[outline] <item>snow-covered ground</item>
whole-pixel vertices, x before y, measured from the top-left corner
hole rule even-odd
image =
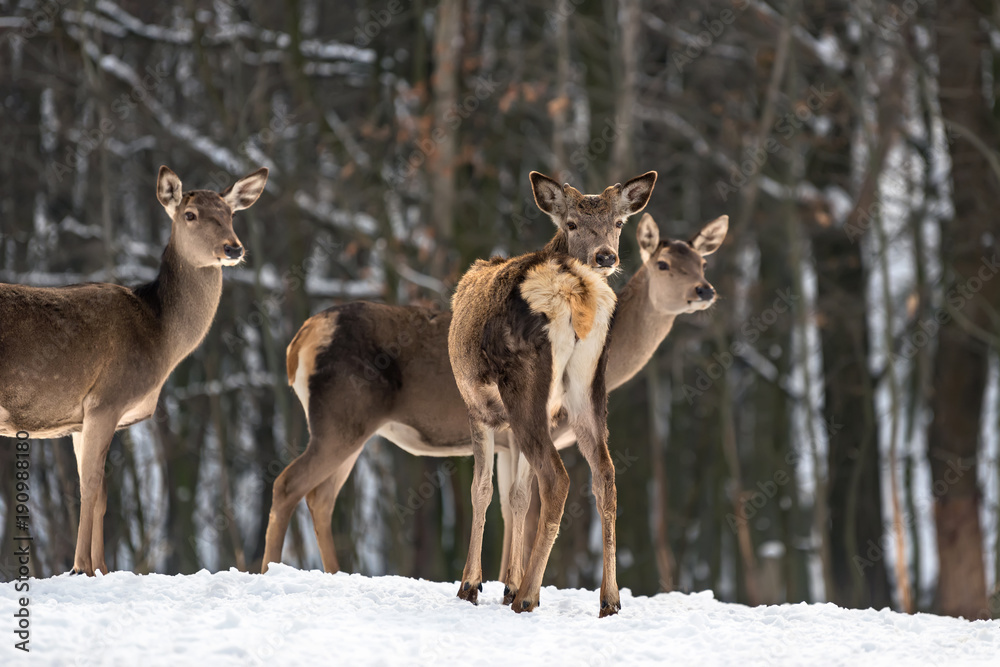
[[[709,593],[635,597],[623,589],[621,615],[599,620],[597,592],[544,588],[538,610],[520,616],[501,604],[502,584],[487,581],[478,608],[456,598],[457,583],[437,583],[392,576],[330,575],[278,565],[266,575],[204,571],[191,576],[137,575],[123,571],[96,578],[62,576],[30,582],[31,656],[13,650],[13,614],[18,596],[12,583],[0,585],[2,633],[0,664],[97,665],[409,664],[598,665],[668,664],[677,665],[1000,665],[1000,621],[972,622],[923,614],[909,616],[885,610],[843,610],[831,604],[751,607],[719,602]]]

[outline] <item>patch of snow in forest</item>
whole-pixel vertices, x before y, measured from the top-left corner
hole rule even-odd
[[[531,614],[516,614],[501,603],[502,583],[486,581],[478,607],[456,598],[458,582],[431,582],[400,577],[372,577],[342,573],[331,575],[274,564],[265,576],[232,571],[171,576],[116,572],[94,578],[63,576],[30,582],[31,655],[19,654],[8,640],[0,648],[0,659],[5,665],[178,664],[246,665],[267,664],[538,664],[605,665],[609,664],[788,665],[818,664],[995,665],[1000,649],[1000,621],[969,621],[926,614],[906,615],[888,610],[847,610],[828,603],[752,607],[716,601],[711,592],[636,597],[624,588],[620,615],[597,619],[599,597],[597,591],[543,587],[540,607]],[[3,609],[13,609],[19,596],[12,583],[0,586]]]

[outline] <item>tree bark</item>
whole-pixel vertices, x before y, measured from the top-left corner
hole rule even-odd
[[[638,0],[619,0],[618,5],[619,32],[620,82],[616,97],[615,122],[623,130],[616,139],[612,149],[611,172],[611,181],[622,181],[630,176],[634,161],[633,139],[635,135],[633,124],[638,91],[639,47],[641,20],[641,8]]]
[[[979,518],[981,496],[976,477],[980,424],[987,377],[988,345],[969,329],[990,330],[990,303],[995,307],[1000,293],[1000,280],[985,278],[987,271],[977,274],[997,254],[996,193],[1000,184],[985,153],[964,135],[968,131],[992,150],[997,144],[997,135],[987,102],[982,98],[982,53],[989,48],[986,34],[977,26],[983,15],[967,0],[939,5],[938,24],[942,116],[954,139],[950,145],[954,219],[944,222],[942,256],[947,288],[946,297],[948,320],[941,328],[933,372],[932,419],[928,435],[928,457],[930,461],[939,564],[937,610],[946,615],[988,619],[982,533]]]
[[[431,218],[437,237],[438,249],[433,268],[436,275],[443,276],[445,272],[445,254],[453,234],[453,219],[455,199],[455,166],[458,140],[457,130],[449,120],[454,114],[458,103],[458,62],[460,50],[461,0],[442,0],[437,12],[434,41],[434,61],[432,79],[433,103],[433,115],[428,160],[431,182]]]
[[[866,316],[865,280],[859,244],[851,242],[840,228],[824,228],[815,232],[813,245],[817,266],[818,292],[817,309],[823,356],[824,388],[824,410],[828,439],[828,497],[834,590],[827,592],[828,599],[842,606],[881,608],[890,604],[889,585],[880,543],[883,533],[878,443],[874,417],[873,388],[867,367],[869,334]]]

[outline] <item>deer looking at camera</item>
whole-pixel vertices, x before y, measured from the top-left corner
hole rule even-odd
[[[538,481],[541,504],[540,520],[527,568],[511,600],[514,611],[531,611],[537,606],[542,576],[558,530],[569,487],[569,476],[551,438],[550,428],[564,414],[592,471],[594,495],[602,522],[604,559],[600,617],[616,614],[620,606],[615,563],[616,494],[614,468],[607,446],[606,339],[615,307],[615,296],[605,279],[617,269],[620,231],[629,216],[643,209],[648,201],[657,176],[654,171],[608,188],[600,195],[583,195],[567,184],[563,186],[534,171],[531,180],[536,203],[556,224],[556,234],[543,250],[510,259],[478,260],[460,280],[453,299],[453,316],[449,332],[449,356],[459,390],[468,408],[474,460],[472,496],[473,525],[468,555],[458,596],[476,603],[482,579],[481,554],[485,514],[492,495],[492,474],[495,431],[510,428],[512,450],[523,456]]]
[[[182,191],[181,180],[167,166],[160,167],[156,195],[172,221],[171,236],[163,254],[159,274],[155,281],[131,289],[112,284],[94,283],[53,288],[0,284],[0,436],[13,436],[22,430],[34,438],[54,438],[71,434],[81,483],[80,515],[73,573],[108,572],[104,557],[103,522],[107,500],[105,460],[115,431],[152,416],[162,387],[172,370],[200,344],[211,326],[222,292],[222,267],[240,264],[245,252],[232,226],[232,213],[253,205],[265,187],[268,170],[262,167],[221,193],[205,190]]]
[[[608,392],[618,388],[637,374],[648,362],[660,344],[672,330],[676,317],[705,310],[715,303],[717,293],[704,276],[705,258],[720,247],[728,231],[728,216],[722,216],[708,223],[689,241],[661,239],[659,230],[651,215],[646,212],[636,227],[642,265],[618,295],[614,319],[608,343],[606,376]],[[500,571],[505,588],[504,603],[511,603],[523,570],[525,520],[531,497],[531,469],[523,454],[518,457],[511,447],[497,451],[497,480],[504,526],[503,556]],[[574,432],[566,427],[552,433],[557,450],[572,446],[576,439]]]
[[[305,496],[313,522],[324,569],[331,574],[340,570],[330,521],[337,498],[367,440],[378,434],[412,455],[438,457],[472,455],[467,408],[459,392],[448,360],[447,335],[453,314],[419,306],[398,306],[359,301],[335,306],[307,319],[287,348],[288,380],[307,415],[310,437],[305,452],[288,465],[275,481],[262,570],[266,572],[270,562],[279,562],[291,511]],[[607,386],[610,391],[629,381],[647,362],[671,330],[676,316],[705,309],[716,300],[713,287],[705,278],[703,257],[715,252],[725,237],[729,221],[725,215],[709,223],[690,242],[661,240],[659,230],[649,213],[642,216],[636,232],[643,262],[619,296],[608,344]],[[504,525],[504,548],[500,579],[510,586],[510,553],[522,554],[522,547],[512,546],[515,523],[519,526],[517,542],[522,540],[529,497],[522,487],[511,493],[516,461],[510,461],[508,431],[496,434],[497,478]],[[558,450],[574,445],[577,438],[562,419],[552,436]],[[513,598],[508,587],[504,598],[509,605]],[[522,475],[531,471],[525,460]],[[523,561],[516,560],[519,573]]]

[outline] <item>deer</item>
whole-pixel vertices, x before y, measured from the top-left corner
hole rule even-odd
[[[287,380],[306,415],[310,437],[305,452],[289,464],[273,485],[273,501],[261,571],[266,572],[270,562],[280,562],[287,524],[282,529],[274,517],[289,515],[305,496],[325,571],[332,574],[340,570],[330,521],[337,499],[366,443],[376,434],[415,456],[443,457],[472,455],[467,411],[447,358],[447,336],[452,313],[414,304],[402,306],[356,301],[328,308],[305,321],[286,349]],[[619,294],[608,350],[607,385],[609,392],[627,383],[643,368],[672,329],[676,317],[706,309],[715,302],[716,292],[704,274],[705,258],[720,248],[728,229],[728,215],[712,220],[688,241],[661,239],[659,229],[651,215],[645,212],[635,231],[642,264]],[[513,468],[505,431],[496,435],[498,489],[504,526],[503,552],[499,578],[505,585],[504,602],[511,605],[510,558],[524,549],[513,545],[513,523],[519,523],[520,542],[529,499],[519,495],[515,514],[510,493]],[[577,439],[563,419],[552,437],[558,450],[572,446]],[[345,434],[344,424],[351,424],[351,433]]]
[[[578,447],[591,468],[593,492],[602,522],[604,567],[600,595],[600,618],[616,614],[621,607],[616,577],[615,535],[616,493],[614,468],[607,445],[606,341],[617,299],[606,278],[618,269],[620,232],[627,218],[645,208],[656,181],[655,171],[605,189],[601,195],[584,195],[568,184],[562,185],[535,171],[529,175],[536,204],[557,226],[554,237],[542,250],[508,259],[478,260],[460,279],[452,299],[453,314],[448,337],[449,357],[459,391],[468,409],[474,461],[472,489],[473,521],[469,549],[458,596],[475,604],[482,586],[482,540],[486,512],[493,493],[492,478],[496,431],[510,430],[511,457],[524,458],[528,465],[517,467],[511,495],[527,497],[528,470],[537,478],[541,505],[539,525],[525,571],[511,571],[512,609],[518,613],[537,608],[541,581],[557,533],[569,488],[569,476],[551,438],[551,426],[564,417],[576,435]]]
[[[174,368],[200,345],[210,328],[221,298],[224,267],[242,263],[245,252],[233,228],[233,213],[253,205],[264,190],[269,170],[263,167],[241,179],[221,193],[210,190],[183,190],[180,178],[166,166],[160,166],[155,194],[171,220],[171,232],[155,281],[131,288],[103,282],[45,288],[0,283],[0,436],[28,435],[35,440],[71,435],[81,488],[79,522],[72,574],[108,574],[104,551],[103,522],[107,504],[106,458],[115,432],[153,416],[161,389]]]
[[[619,293],[607,346],[606,386],[608,394],[631,380],[647,363],[672,330],[677,317],[706,310],[716,302],[718,292],[705,277],[706,257],[716,252],[728,234],[728,215],[722,215],[706,224],[688,241],[660,238],[659,228],[651,215],[645,212],[635,231],[642,264]],[[504,442],[497,450],[497,480],[504,530],[500,580],[505,584],[503,603],[513,603],[518,575],[523,570],[525,519],[530,502],[531,476],[529,463]],[[551,435],[557,451],[573,446],[577,437],[564,418]],[[514,479],[520,479],[520,485],[514,486]]]

